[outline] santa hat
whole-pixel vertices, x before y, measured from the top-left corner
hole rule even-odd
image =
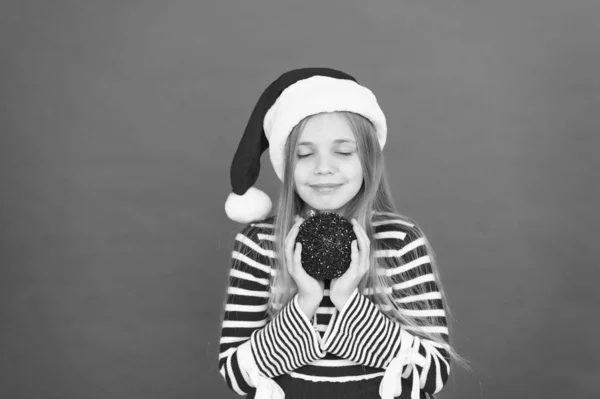
[[[343,72],[327,68],[302,68],[286,72],[268,86],[259,99],[251,115],[232,162],[230,173],[232,190],[225,203],[226,214],[231,220],[246,223],[267,218],[273,204],[267,194],[253,186],[259,176],[261,155],[268,147],[271,162],[278,178],[283,181],[284,171],[284,151],[286,141],[293,128],[307,116],[325,112],[348,111],[362,115],[373,123],[381,149],[385,144],[387,133],[386,119],[373,93],[367,88],[358,84],[355,78]]]

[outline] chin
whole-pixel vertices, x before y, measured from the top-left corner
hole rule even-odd
[[[343,208],[347,203],[351,201],[354,196],[350,195],[351,193],[347,192],[339,194],[344,194],[337,198],[332,198],[324,200],[318,196],[312,195],[314,194],[307,190],[307,192],[301,192],[300,198],[304,201],[305,206],[316,211],[323,212],[334,212],[339,213],[339,210]]]
[[[326,205],[324,205],[311,201],[306,202],[305,200],[307,206],[316,211],[323,212],[336,212],[344,206],[347,202],[343,203],[334,203]]]

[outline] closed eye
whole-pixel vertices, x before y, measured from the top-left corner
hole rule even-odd
[[[297,154],[297,157],[300,159],[306,158],[314,154],[312,153],[309,153],[305,154]],[[354,154],[354,152],[335,152],[343,156],[350,156]]]

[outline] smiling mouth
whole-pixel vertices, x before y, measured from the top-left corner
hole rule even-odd
[[[319,192],[330,192],[335,190],[341,186],[341,184],[331,185],[327,184],[329,185],[310,185],[312,186],[310,187]]]

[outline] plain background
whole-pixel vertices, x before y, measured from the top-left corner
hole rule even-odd
[[[593,0],[278,1],[40,1],[0,1],[0,398],[234,398],[217,370],[218,339],[233,238],[241,226],[227,219],[223,207],[229,189],[229,166],[252,108],[265,87],[285,70],[308,66],[329,66],[347,71],[376,93],[390,125],[386,161],[398,208],[420,224],[437,252],[443,283],[457,322],[453,343],[472,363],[473,373],[455,367],[441,398],[591,398],[598,394],[599,349],[597,334],[599,303],[597,258],[600,190],[596,175],[600,166],[600,2]],[[280,187],[265,153],[258,185],[275,199]]]

